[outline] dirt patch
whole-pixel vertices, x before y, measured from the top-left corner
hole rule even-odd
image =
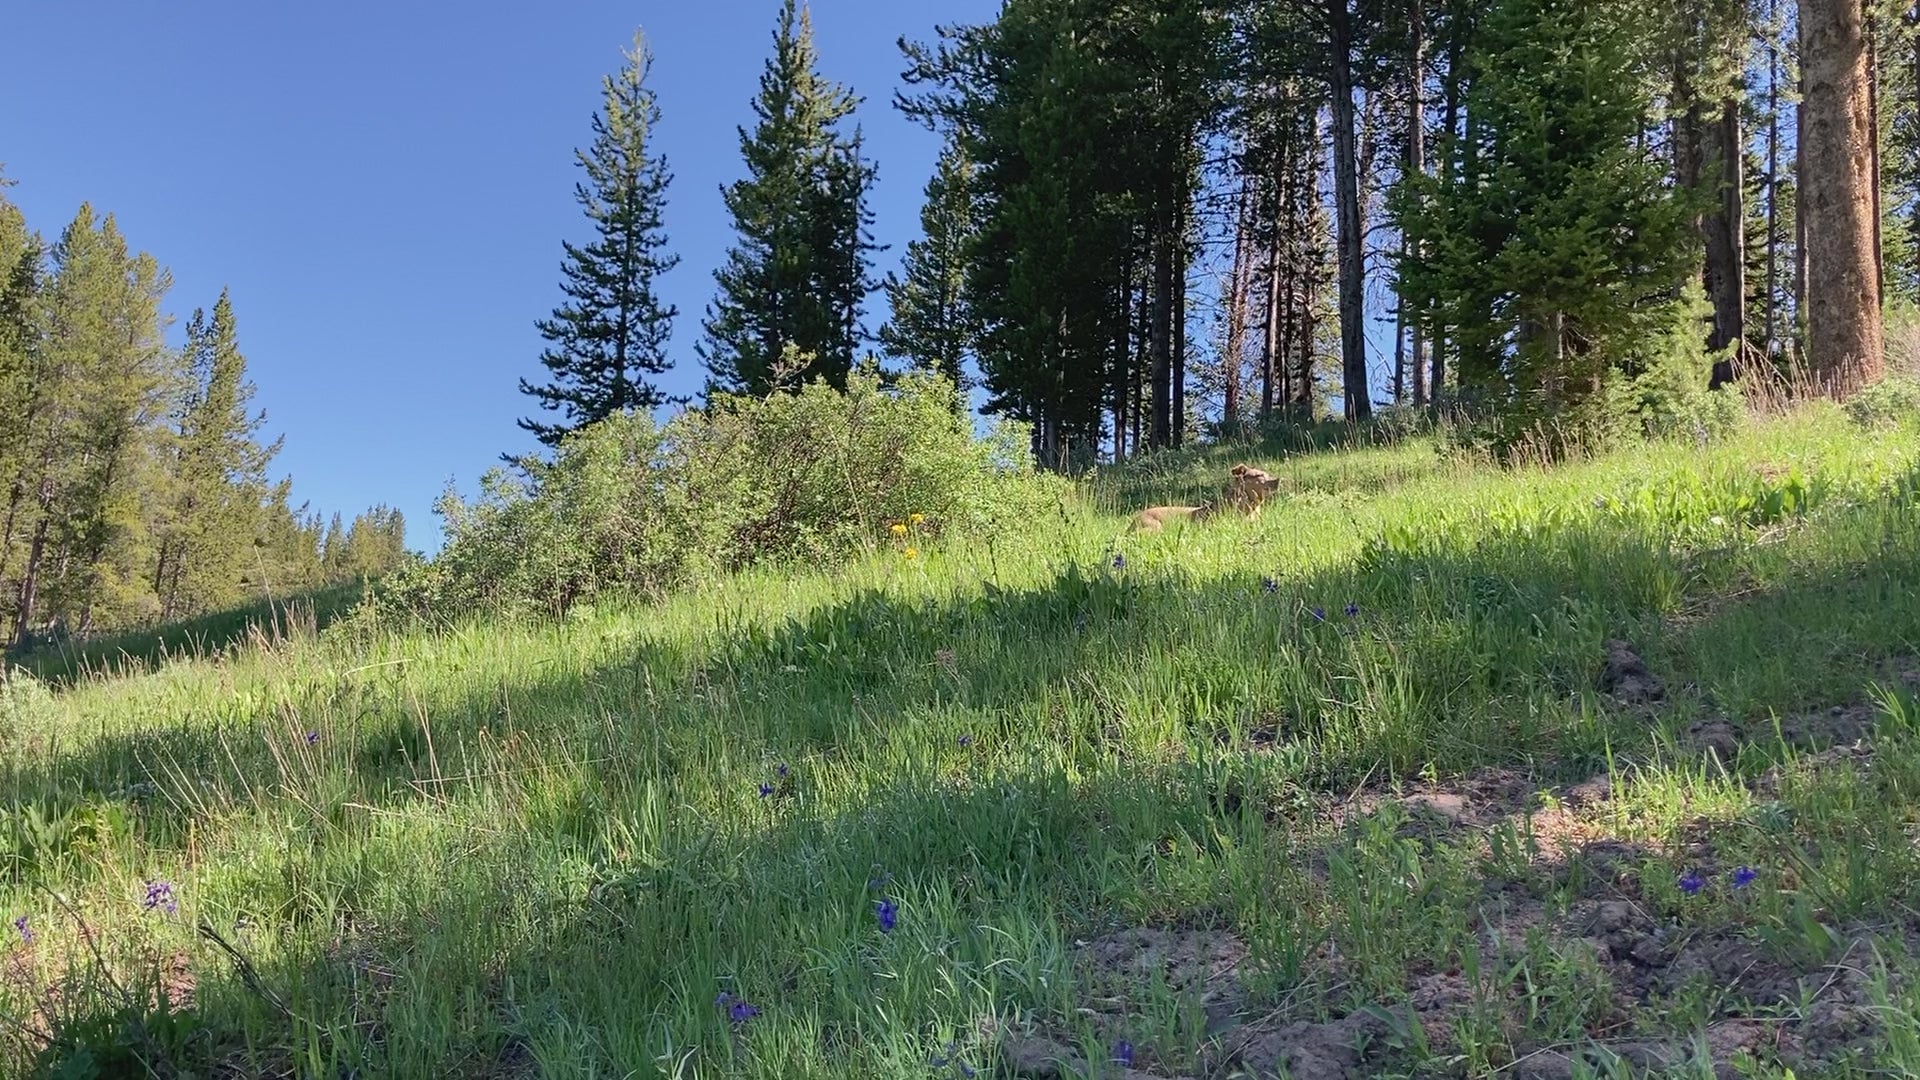
[[[1606,643],[1604,664],[1598,688],[1623,705],[1630,707],[1643,707],[1657,704],[1665,699],[1666,693],[1663,681],[1653,674],[1637,651],[1628,642],[1613,640]]]
[[[1515,1062],[1510,1074],[1518,1080],[1571,1080],[1584,1069],[1586,1075],[1610,1075],[1611,1068],[1623,1063],[1638,1071],[1669,1070],[1695,1061],[1699,1048],[1693,1040],[1630,1040],[1596,1044],[1572,1050],[1544,1048]],[[1738,1080],[1746,1074],[1734,1064],[1742,1056],[1755,1054],[1770,1046],[1778,1025],[1753,1021],[1733,1021],[1710,1026],[1705,1033],[1706,1052],[1713,1065],[1715,1080]]]
[[[1246,999],[1239,980],[1240,967],[1248,955],[1245,946],[1230,934],[1197,930],[1168,930],[1143,928],[1127,930],[1075,945],[1077,956],[1095,996],[1088,1006],[1097,1013],[1115,1017],[1131,1011],[1132,998],[1144,991],[1162,988],[1179,996],[1196,995],[1211,1033],[1231,1028]]]
[[[1287,1076],[1295,1080],[1345,1080],[1378,1075],[1384,1052],[1391,1048],[1388,1037],[1395,1023],[1404,1027],[1416,1021],[1412,1013],[1404,1008],[1397,1010],[1366,1009],[1329,1022],[1295,1021],[1269,1031],[1246,1030],[1246,1039],[1232,1056],[1239,1066],[1255,1076]]]

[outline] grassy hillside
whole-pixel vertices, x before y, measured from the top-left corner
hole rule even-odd
[[[25,919],[0,956],[0,1024],[16,1053],[109,1044],[111,1002],[132,1001],[122,1032],[165,1058],[242,1075],[429,1077],[1427,1076],[1735,1075],[1912,1075],[1920,1066],[1920,457],[1913,431],[1866,434],[1824,410],[1707,447],[1669,444],[1551,470],[1470,470],[1417,443],[1264,461],[1288,495],[1259,519],[1128,537],[1123,513],[1149,501],[1196,495],[1237,458],[1198,454],[1097,481],[1081,501],[984,544],[945,548],[897,539],[844,571],[757,572],[651,607],[581,611],[558,625],[473,624],[430,637],[353,623],[281,645],[51,692],[19,683],[0,707],[8,823],[0,839],[0,913]],[[160,1023],[155,997],[189,1009],[196,1031]]]

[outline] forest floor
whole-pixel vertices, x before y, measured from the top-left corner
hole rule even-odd
[[[910,536],[845,569],[761,570],[652,605],[584,610],[557,624],[470,622],[432,635],[348,620],[323,632],[61,685],[16,681],[0,704],[0,915],[0,1074],[131,1045],[186,1075],[332,1077],[1471,1077],[1920,1075],[1920,447],[1913,430],[1866,432],[1826,409],[1761,423],[1718,444],[1656,444],[1555,468],[1486,469],[1450,461],[1427,442],[1276,458],[1248,448],[1177,455],[1094,481],[1056,516],[981,545]],[[1205,494],[1241,459],[1284,479],[1265,514],[1142,536],[1123,531],[1131,509]]]

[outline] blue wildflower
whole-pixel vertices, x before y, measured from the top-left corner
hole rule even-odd
[[[1315,621],[1326,622],[1326,617],[1325,608],[1316,606],[1310,609],[1310,613]]]
[[[747,1002],[744,998],[739,998],[728,992],[723,991],[715,998],[715,1006],[725,1011],[730,1021],[736,1025],[742,1025],[760,1015],[761,1010]]]
[[[1697,871],[1690,871],[1680,878],[1678,885],[1682,892],[1689,896],[1696,895],[1704,889],[1706,881]]]
[[[13,925],[24,944],[32,944],[35,938],[35,934],[31,928],[28,916],[22,915],[13,920]]]
[[[789,765],[782,763],[776,766],[777,777],[784,779],[788,777],[790,772]]]
[[[1121,1066],[1130,1068],[1134,1060],[1134,1047],[1130,1042],[1123,1039],[1117,1043],[1113,1049],[1113,1061]]]
[[[774,785],[763,782],[758,785],[759,794],[762,799],[767,798],[773,795],[775,791]]]
[[[955,1066],[965,1080],[972,1080],[977,1074],[975,1069],[963,1062],[956,1061]]]
[[[876,903],[876,915],[881,933],[890,933],[897,927],[898,913],[898,905],[890,899],[883,898]]]
[[[1735,889],[1742,889],[1753,883],[1759,875],[1757,870],[1747,866],[1741,866],[1733,873],[1732,882]]]
[[[973,736],[969,735],[961,735],[958,740],[959,747],[964,749],[971,746],[973,742]]]
[[[1270,576],[1264,576],[1261,583],[1261,588],[1264,593],[1271,595],[1277,593],[1279,589],[1279,582],[1274,578]]]
[[[174,897],[171,883],[164,881],[147,882],[145,897],[142,903],[143,908],[150,911],[157,909],[164,910],[169,916],[178,912],[178,900]]]
[[[1115,570],[1124,570],[1128,564],[1124,554],[1116,554],[1113,559],[1112,565]]]
[[[1348,618],[1356,618],[1360,613],[1360,609],[1357,603],[1349,602],[1345,607],[1344,611]]]
[[[320,733],[316,730],[307,732],[304,738],[307,745],[312,746],[318,743],[321,737]]]

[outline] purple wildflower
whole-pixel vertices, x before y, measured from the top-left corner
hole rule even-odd
[[[1732,879],[1733,888],[1742,889],[1753,883],[1759,875],[1757,870],[1747,866],[1741,866],[1735,870]]]
[[[742,998],[737,998],[729,992],[722,991],[715,999],[715,1006],[725,1011],[733,1024],[742,1025],[761,1014],[760,1009],[752,1005]]]
[[[173,886],[167,881],[155,881],[147,883],[142,907],[149,911],[159,909],[170,915],[177,914],[179,904],[173,894]]]
[[[31,928],[28,916],[22,915],[13,920],[13,926],[24,944],[32,944],[35,938],[35,934]]]
[[[1270,576],[1264,576],[1261,583],[1261,588],[1264,593],[1271,595],[1277,593],[1279,589],[1279,582],[1274,578]]]
[[[1696,871],[1690,871],[1679,879],[1678,885],[1682,892],[1689,896],[1698,895],[1704,888],[1707,881]]]
[[[882,934],[889,934],[896,928],[898,917],[898,905],[890,899],[884,898],[876,902],[876,917]]]
[[[959,747],[964,749],[971,746],[973,742],[973,736],[969,735],[961,735],[958,740]]]
[[[1127,562],[1124,554],[1115,554],[1112,565],[1115,570],[1123,570],[1127,567]]]
[[[320,733],[316,730],[306,732],[304,739],[307,745],[312,746],[317,744],[321,737]]]
[[[1133,1064],[1135,1051],[1133,1046],[1130,1042],[1123,1039],[1116,1044],[1113,1049],[1113,1061],[1121,1066],[1130,1068]]]

